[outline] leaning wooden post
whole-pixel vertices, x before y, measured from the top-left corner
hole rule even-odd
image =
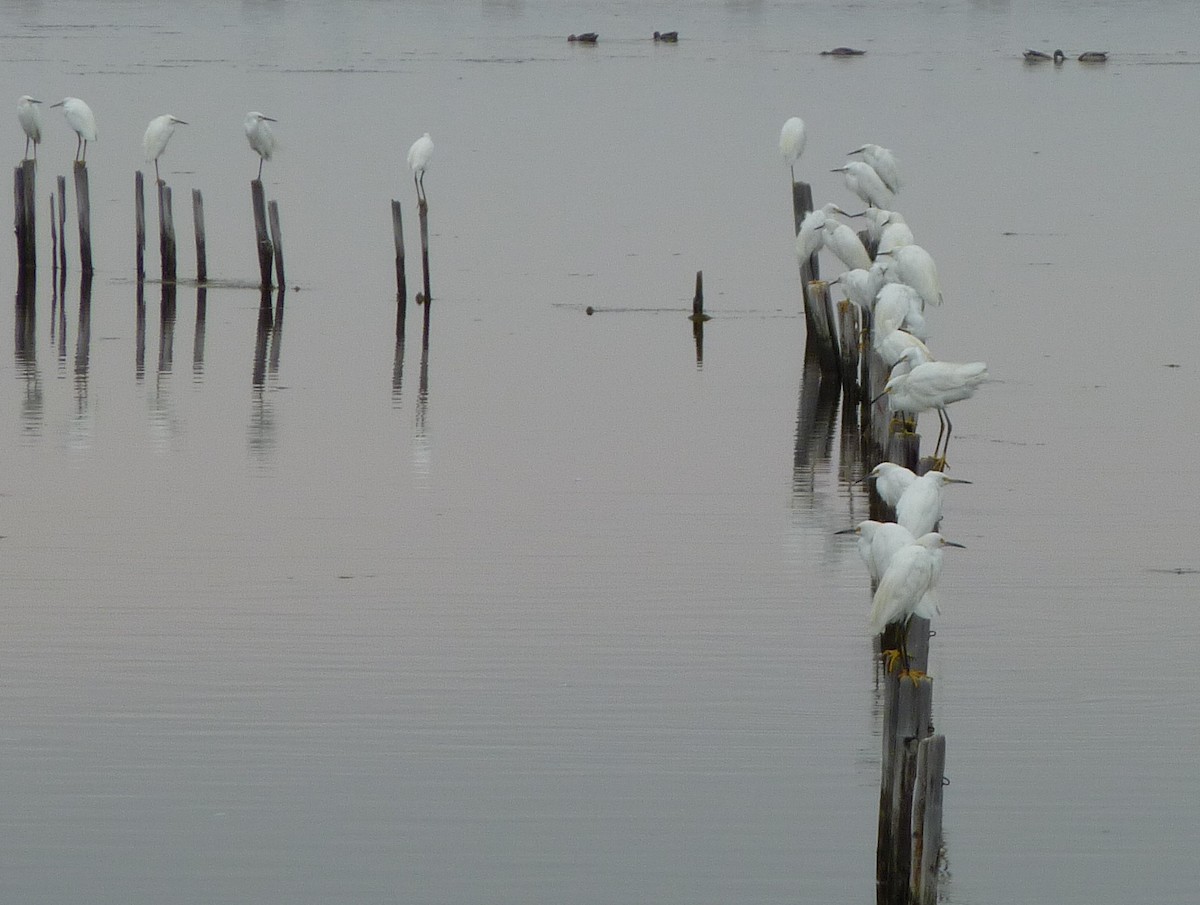
[[[161,278],[164,283],[174,283],[176,276],[176,239],[173,219],[172,194],[170,187],[160,180],[157,184],[159,208],[160,245]]]
[[[272,285],[271,277],[272,269],[273,250],[268,233],[263,186],[260,179],[256,179],[251,182],[252,198],[256,243],[260,269],[260,288],[269,289]]]
[[[393,232],[395,248],[395,257],[398,305],[398,330],[406,315],[407,293],[405,266],[405,252],[402,227],[402,214],[400,201],[392,199],[391,204]]]
[[[428,220],[427,213],[428,207],[425,199],[421,198],[418,203],[418,207],[422,253],[423,284],[425,305],[429,305],[431,301],[430,276],[428,245]]]
[[[934,735],[922,740],[918,747],[912,823],[912,846],[910,860],[910,898],[915,905],[935,905],[937,898],[938,865],[942,846],[942,819],[946,740],[944,735]]]
[[[90,275],[93,271],[90,225],[90,198],[87,165],[85,161],[76,161],[74,165],[74,172],[77,201],[77,210],[80,240],[80,256],[81,274]]]
[[[286,286],[279,211],[277,202],[273,200],[269,202],[269,221],[271,238],[273,246],[275,270],[277,278],[277,283],[280,288]]]
[[[67,259],[65,233],[66,217],[66,183],[65,176],[59,175],[56,180],[59,204],[58,209],[59,260],[61,274],[65,276],[67,265]]]
[[[196,255],[196,280],[202,284],[207,281],[206,242],[202,194],[199,189],[192,189],[192,200]]]
[[[136,278],[140,281],[145,279],[145,268],[144,264],[146,240],[145,225],[144,174],[139,170],[135,172],[135,240]]]

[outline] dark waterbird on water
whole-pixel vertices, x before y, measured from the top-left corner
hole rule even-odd
[[[568,36],[568,41],[573,43],[596,44],[598,41],[598,33],[592,32],[577,34],[572,34]]]
[[[671,43],[678,43],[678,32],[676,31],[661,32],[655,31],[653,34],[653,40],[656,42]]]
[[[1090,51],[1079,54],[1078,61],[1088,63],[1102,63],[1107,61],[1107,53],[1099,51]]]
[[[1051,54],[1036,50],[1028,49],[1023,52],[1024,61],[1034,63],[1052,61],[1056,64],[1061,64],[1065,59],[1065,55],[1061,49],[1057,49]]]
[[[827,55],[844,57],[865,55],[866,51],[845,46],[841,46],[830,50],[820,52],[820,55]]]

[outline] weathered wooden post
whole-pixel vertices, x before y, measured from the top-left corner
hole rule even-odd
[[[269,202],[269,222],[271,239],[273,246],[275,270],[277,279],[277,284],[281,289],[286,286],[279,211],[277,202],[273,200]]]
[[[402,325],[406,316],[407,294],[407,289],[405,267],[405,251],[402,226],[402,219],[401,202],[393,199],[391,203],[393,234],[394,238],[398,312],[397,317],[397,325],[398,337],[402,329]]]
[[[938,866],[942,847],[942,818],[946,741],[944,735],[933,735],[920,741],[918,747],[911,834],[912,839],[909,893],[914,905],[937,905]]]
[[[860,309],[852,301],[844,300],[837,304],[837,316],[840,359],[840,372],[842,379],[843,393],[849,403],[860,401],[862,394],[861,388],[856,381],[859,371],[860,349]]]
[[[93,273],[93,269],[90,226],[90,196],[87,166],[85,161],[80,160],[74,163],[74,174],[77,199],[77,208],[80,242],[80,264],[82,274],[89,275]]]
[[[173,219],[172,192],[169,186],[162,180],[157,181],[159,211],[161,279],[165,283],[174,283],[177,271],[176,264],[176,239]]]
[[[835,326],[831,310],[829,284],[822,280],[815,280],[807,284],[806,297],[806,312],[810,326],[806,341],[806,347],[814,351],[824,371],[836,377],[840,376],[840,363]]]
[[[911,821],[918,743],[930,734],[932,703],[932,680],[925,677],[914,682],[893,672],[888,675],[885,690],[885,717],[880,807],[879,835],[877,847],[877,884],[904,897],[908,887],[911,850]]]
[[[18,270],[36,271],[36,162],[28,158],[14,169],[14,227],[17,241],[18,259]]]
[[[136,278],[140,281],[145,279],[145,267],[144,263],[146,242],[144,188],[144,175],[139,169],[135,174],[135,242]]]
[[[199,189],[192,189],[192,201],[196,254],[196,278],[198,283],[202,284],[207,281],[206,248],[206,241],[202,195]]]
[[[429,306],[431,299],[429,256],[427,202],[423,196],[419,199],[418,206],[422,252],[423,285],[425,306]],[[425,315],[426,330],[428,323],[428,308]]]
[[[59,263],[60,267],[61,278],[65,279],[65,274],[67,266],[66,241],[65,236],[66,212],[66,183],[65,176],[59,175],[56,180],[57,190],[59,203],[58,208]]]
[[[56,208],[56,198],[52,191],[49,196],[50,202],[50,225],[52,245],[51,255],[52,273],[56,274],[59,268],[58,255],[58,238]]]
[[[696,272],[695,289],[693,300],[693,308],[691,318],[694,321],[701,321],[709,319],[704,313],[703,280],[703,273],[701,269]]]
[[[269,289],[272,285],[272,278],[273,249],[268,233],[266,210],[262,180],[256,179],[251,182],[252,202],[257,249],[260,271],[260,288]]]
[[[93,276],[89,271],[81,275],[77,339],[75,359],[75,377],[86,379],[89,370],[90,350],[90,314]]]

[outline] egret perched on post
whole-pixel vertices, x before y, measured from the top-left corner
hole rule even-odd
[[[430,163],[434,147],[430,134],[426,132],[412,144],[408,152],[407,161],[414,174],[414,182],[417,192],[419,205],[425,205],[426,199],[423,184],[423,176]]]
[[[844,271],[829,284],[840,284],[849,300],[865,311],[873,311],[878,293],[884,284],[883,267],[873,263],[869,269],[856,268]]]
[[[902,184],[899,172],[898,162],[890,150],[875,144],[865,144],[849,153],[849,157],[857,154],[862,156],[863,160],[874,169],[887,188],[894,193],[899,193]]]
[[[862,161],[849,161],[843,167],[835,168],[831,172],[842,172],[848,189],[870,206],[891,209],[895,199],[894,194],[873,167]]]
[[[892,462],[882,462],[875,466],[868,475],[867,479],[874,479],[876,492],[883,502],[894,509],[905,490],[917,479],[917,475],[908,468]]]
[[[949,477],[941,471],[934,470],[914,479],[903,492],[895,504],[896,521],[911,532],[917,537],[936,530],[942,517],[944,490],[945,485],[949,483],[972,483],[971,481]]]
[[[67,97],[50,107],[62,107],[66,121],[77,134],[77,149],[75,159],[86,161],[87,143],[97,141],[98,135],[95,118],[91,109],[83,100],[72,97]]]
[[[875,587],[889,566],[894,555],[901,548],[915,542],[913,535],[905,528],[893,522],[880,522],[872,520],[865,520],[853,527],[836,532],[838,534],[855,534],[858,538],[857,544],[859,553],[867,567],[873,588]]]
[[[932,352],[924,342],[905,329],[895,329],[886,334],[876,333],[871,345],[888,366],[892,377],[908,373],[915,364],[935,360]]]
[[[886,275],[890,281],[903,283],[912,287],[918,292],[926,305],[938,306],[942,304],[942,294],[937,269],[932,256],[920,245],[908,244],[877,252],[877,257],[892,261],[891,266],[887,268]]]
[[[889,396],[889,406],[892,411],[922,412],[936,409],[939,417],[939,432],[933,456],[938,471],[944,470],[952,425],[946,411],[948,404],[972,397],[976,390],[989,376],[986,364],[982,362],[961,363],[921,360],[921,354],[915,350],[906,350],[903,356],[912,366],[908,373],[891,377],[886,384],[882,395]],[[941,448],[944,435],[945,447]]]
[[[801,264],[824,246],[825,236],[822,230],[828,218],[836,213],[846,216],[860,216],[848,214],[837,205],[833,203],[827,203],[820,208],[810,212],[802,219],[796,241],[796,252]]]
[[[826,219],[822,229],[825,234],[824,243],[826,248],[842,261],[847,268],[868,270],[872,265],[872,261],[866,249],[857,235],[849,226],[832,219]]]
[[[186,124],[188,123],[170,114],[163,114],[151,120],[145,133],[143,143],[147,161],[154,161],[157,182],[162,182],[159,176],[158,159],[165,150],[177,124]]]
[[[925,340],[929,338],[923,313],[924,303],[915,289],[903,283],[886,283],[877,292],[872,327],[876,337],[882,338],[894,330],[905,329],[919,339]]]
[[[795,182],[794,165],[803,153],[807,141],[806,128],[802,119],[798,117],[790,117],[783,125],[780,136],[780,153],[790,170],[793,183]]]
[[[276,140],[273,132],[268,123],[277,122],[274,118],[265,115],[260,112],[253,111],[246,114],[243,125],[246,136],[251,148],[260,156],[260,161],[257,179],[261,180],[263,162],[271,159],[276,145]]]
[[[909,624],[913,615],[929,618],[938,612],[936,590],[942,567],[942,548],[946,546],[963,547],[963,545],[947,540],[937,533],[927,533],[894,553],[875,591],[870,618],[870,631],[875,635],[881,634],[888,624],[901,624],[901,646],[898,654],[904,665],[901,675],[917,676],[910,671],[907,650],[907,637]],[[888,652],[891,667],[898,652]]]
[[[41,140],[41,125],[39,105],[41,101],[29,95],[23,95],[19,100],[17,109],[19,122],[26,136],[25,157],[28,158],[30,143],[33,143],[34,157],[36,161],[37,147]]]

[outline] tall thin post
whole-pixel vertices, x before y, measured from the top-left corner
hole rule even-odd
[[[161,275],[163,283],[174,283],[176,276],[176,239],[173,219],[172,198],[171,188],[160,180],[157,184],[158,189],[159,207]]]
[[[418,207],[422,253],[423,284],[425,305],[429,305],[431,301],[430,276],[429,260],[427,203],[425,199],[421,198],[418,203]]]
[[[934,735],[921,741],[918,748],[912,824],[912,846],[910,866],[910,896],[915,905],[935,905],[937,898],[937,872],[942,846],[942,819],[946,740],[944,735]]]
[[[81,273],[86,276],[93,273],[90,225],[90,196],[87,166],[85,161],[76,161],[74,165],[74,174],[77,199],[77,211],[79,227],[80,245],[80,257]]]
[[[51,260],[52,268],[52,272],[56,274],[59,268],[58,253],[58,237],[55,194],[51,192],[49,197],[50,201],[50,223],[52,246]]]
[[[393,233],[394,237],[398,306],[398,331],[401,331],[401,325],[406,315],[407,293],[405,266],[405,252],[402,225],[402,215],[400,202],[393,199],[391,203]]]
[[[278,287],[282,288],[286,286],[279,211],[277,202],[273,200],[268,203],[270,232],[273,245],[275,269]]]
[[[35,226],[36,192],[36,168],[34,160],[25,160],[14,170],[14,197],[15,227],[18,249],[19,268],[31,271],[36,270],[36,230]]]
[[[135,239],[136,277],[140,281],[145,279],[145,268],[144,263],[146,240],[145,221],[144,176],[139,169],[135,174]]]
[[[251,182],[252,198],[256,244],[260,270],[260,288],[269,289],[272,285],[272,272],[273,250],[268,231],[263,186],[260,179],[256,179]]]
[[[59,204],[58,209],[59,261],[61,277],[65,279],[67,264],[66,242],[65,235],[66,213],[66,181],[65,176],[59,175],[56,180]]]
[[[204,220],[203,201],[200,189],[192,189],[192,200],[196,255],[196,277],[198,282],[202,284],[207,281],[206,248],[206,241]]]

